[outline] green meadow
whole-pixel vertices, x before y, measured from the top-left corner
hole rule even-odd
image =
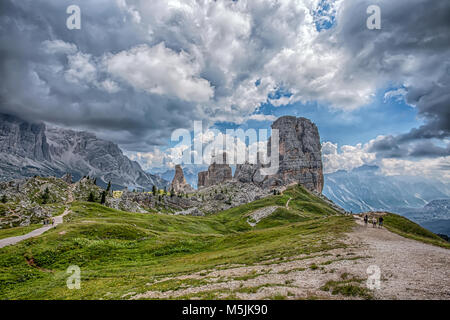
[[[126,299],[129,295],[142,293],[151,290],[175,290],[180,287],[203,285],[202,279],[169,280],[173,277],[196,272],[204,273],[237,265],[252,265],[266,261],[281,260],[302,254],[312,254],[346,246],[341,240],[354,224],[353,218],[339,214],[322,200],[299,186],[287,190],[281,195],[272,196],[215,214],[202,217],[131,213],[111,209],[95,203],[75,202],[71,205],[71,213],[64,218],[64,223],[38,237],[21,242],[16,245],[0,249],[0,299]],[[249,213],[267,206],[280,206],[273,214],[260,221],[255,227],[251,227],[247,221]],[[66,271],[71,264],[81,267],[81,290],[69,290],[65,282],[70,275]],[[289,208],[284,207],[290,198]]]

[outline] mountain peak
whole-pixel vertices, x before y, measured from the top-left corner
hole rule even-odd
[[[144,172],[138,163],[130,160],[115,143],[97,138],[95,134],[89,132],[72,130],[54,127],[46,127],[44,123],[30,123],[17,117],[3,114],[0,117],[0,176],[2,180],[9,180],[37,175],[44,176],[54,176],[59,177],[66,173],[70,173],[75,179],[79,179],[83,176],[87,175],[98,178],[99,185],[111,182],[115,188],[124,188],[128,187],[149,190],[154,185],[161,187],[167,186],[168,182],[156,176]]]

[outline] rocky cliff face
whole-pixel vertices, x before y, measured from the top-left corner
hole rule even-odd
[[[207,171],[201,172],[198,175],[198,188],[206,187],[220,184],[224,182],[232,180],[232,171],[231,167],[227,163],[227,156],[224,152],[222,161],[218,161],[218,158],[212,160],[212,164],[209,166]]]
[[[184,175],[182,167],[180,165],[176,165],[175,170],[175,175],[172,181],[170,190],[172,191],[172,190],[179,194],[179,192],[186,193],[192,192],[194,191],[192,187],[187,183],[185,178]]]
[[[92,133],[80,132],[58,128],[48,128],[43,124],[31,124],[12,116],[0,115],[0,179],[4,181],[37,175],[42,176],[53,176],[60,177],[66,173],[70,173],[76,181],[86,175],[97,178],[99,185],[105,184],[111,181],[114,188],[122,188],[126,187],[148,189],[155,185],[161,188],[168,185],[167,181],[160,178],[144,172],[138,163],[131,160],[124,155],[117,145],[111,142],[96,138]]]
[[[278,119],[273,123],[271,127],[279,130],[279,168],[276,174],[265,176],[261,175],[260,168],[264,166],[259,163],[254,165],[246,163],[247,164],[237,165],[235,175],[235,179],[242,182],[252,182],[264,188],[269,188],[288,185],[298,183],[311,190],[321,193],[323,188],[323,169],[322,165],[320,137],[316,125],[306,118],[298,118],[291,116],[286,116]],[[270,155],[271,142],[269,138],[268,149]]]

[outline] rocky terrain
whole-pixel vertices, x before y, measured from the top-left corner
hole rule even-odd
[[[153,184],[161,188],[168,185],[167,181],[143,171],[139,164],[127,158],[116,144],[97,138],[94,134],[58,128],[49,128],[43,123],[29,123],[13,116],[0,114],[0,180],[5,181],[37,175],[60,177],[67,172],[71,173],[75,180],[87,175],[97,178],[98,184],[106,187],[107,182],[111,182],[114,189],[137,188],[151,190]]]
[[[198,177],[198,188],[208,187],[220,184],[224,182],[232,180],[232,170],[227,161],[227,153],[222,153],[224,154],[218,155],[213,157],[212,162],[207,171],[199,172]]]
[[[63,179],[52,177],[43,178],[41,177],[34,177],[30,178],[13,180],[8,182],[0,182],[0,229],[9,228],[19,226],[26,226],[36,223],[41,223],[46,219],[61,213],[64,209],[67,203],[75,200],[88,201],[91,192],[96,202],[100,199],[103,189],[94,184],[94,180],[86,177],[73,184],[67,182],[67,177]]]
[[[118,198],[108,197],[106,203],[109,207],[125,211],[143,213],[161,213],[179,215],[189,215],[202,216],[206,214],[214,213],[231,208],[263,198],[273,194],[273,190],[266,190],[252,184],[247,184],[234,181],[229,181],[218,185],[206,187],[188,194],[179,194],[159,193],[155,195],[148,192],[134,192],[126,191]]]

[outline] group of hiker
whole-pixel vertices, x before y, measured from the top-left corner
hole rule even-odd
[[[382,228],[384,219],[383,218],[381,215],[378,219],[376,217],[372,217],[370,222],[373,226],[373,228],[376,228],[378,223],[378,228]],[[369,222],[369,216],[366,214],[364,217],[364,221],[366,228]]]
[[[43,222],[44,225],[54,225],[55,222],[53,218],[49,219],[45,219]]]

